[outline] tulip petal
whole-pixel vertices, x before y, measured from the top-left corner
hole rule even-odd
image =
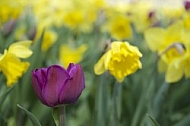
[[[74,65],[73,63],[70,63],[67,69],[67,70],[69,74],[70,69],[71,70]]]
[[[42,96],[42,90],[47,81],[46,77],[47,79],[47,68],[40,68],[42,69],[37,69],[32,72],[32,82],[34,90],[35,91],[37,95],[40,99],[42,103],[47,104],[43,97]]]
[[[85,87],[84,74],[80,65],[74,65],[70,70],[69,72],[70,78],[63,87],[60,92],[59,97],[59,103],[62,104],[68,104],[73,103],[77,100],[80,95],[82,91]]]
[[[44,98],[49,106],[53,106],[58,105],[59,96],[59,92],[61,88],[65,85],[65,81],[68,80],[69,76],[69,75],[66,70],[61,67],[62,66],[57,65],[53,65],[49,67],[47,71],[47,84],[45,86],[43,92],[42,90],[42,94]]]

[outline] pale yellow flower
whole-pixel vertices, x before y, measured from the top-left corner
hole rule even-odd
[[[126,15],[118,14],[120,15],[116,15],[113,17],[114,16],[109,17],[107,21],[105,22],[105,26],[103,27],[103,31],[104,30],[111,34],[112,37],[117,39],[120,40],[124,39],[129,38],[132,36],[132,30],[131,26],[130,21]]]
[[[126,12],[128,13],[131,21],[134,25],[137,32],[141,32],[142,33],[146,29],[152,25],[156,22],[155,9],[153,9],[153,4],[151,2],[143,1],[135,1],[137,2],[133,2],[129,4],[128,9]]]
[[[163,21],[163,22],[167,24],[168,23],[169,23],[174,20],[181,18],[185,10],[184,7],[183,2],[182,0],[178,0],[172,1],[174,0],[169,0],[167,1],[154,1],[154,8],[158,11],[156,11],[158,14],[158,18]]]
[[[111,75],[112,75],[116,78],[119,83],[123,82],[124,78],[129,75],[134,73],[135,72],[140,68],[142,68],[142,65],[139,59],[143,56],[142,55],[140,51],[139,51],[137,47],[131,45],[127,42],[124,42],[116,41],[111,43],[111,47],[100,59],[95,65],[94,68],[95,74],[99,75],[105,72],[105,71],[109,71]]]
[[[23,1],[19,0],[15,1],[11,0],[1,0],[0,5],[0,20],[1,18],[0,23],[0,25],[8,21],[8,20],[12,20],[16,19],[20,16],[23,11],[25,5]]]
[[[183,14],[183,18],[182,19],[184,23],[185,28],[190,29],[190,12],[187,12]]]
[[[75,30],[83,32],[88,32],[92,31],[93,26],[97,19],[99,13],[102,9],[104,6],[104,1],[102,0],[84,0],[86,1],[70,0],[71,1],[64,0],[67,5],[63,6],[63,16],[62,21],[65,26],[73,30]]]
[[[43,52],[46,52],[56,41],[58,37],[56,32],[48,28],[45,29],[42,27],[38,25],[36,30],[35,39],[34,37],[34,42],[37,42],[41,37],[44,29],[44,33],[42,40],[42,44],[41,48]]]
[[[58,26],[62,25],[62,21],[61,20],[63,16],[62,17],[63,13],[63,9],[62,9],[64,4],[65,4],[63,0],[33,0],[34,1],[30,1],[30,2],[32,9],[33,12],[35,16],[37,23],[38,24],[42,27],[44,28],[49,27],[53,25]]]
[[[70,12],[67,12],[64,17],[63,19],[65,24],[72,29],[74,29],[78,26],[83,23],[85,16],[82,10],[79,10],[77,9]]]
[[[190,32],[184,28],[183,22],[179,21],[181,22],[177,22],[167,28],[168,29],[158,28],[160,27],[148,29],[145,33],[145,38],[149,47],[152,51],[157,51],[160,57],[158,65],[159,71],[160,72],[165,72],[166,74],[166,82],[173,83],[171,82],[175,82],[179,81],[185,74],[185,77],[190,77],[189,70],[190,72],[189,62],[190,64],[190,50],[189,52],[190,46],[190,40],[189,35],[190,37]]]
[[[60,49],[60,61],[63,66],[66,67],[70,64],[68,63],[77,63],[81,61],[83,57],[84,52],[87,50],[87,45],[83,44],[79,46],[80,47],[75,48],[68,45],[62,45]]]
[[[57,39],[57,34],[55,32],[48,30],[44,32],[44,35],[42,43],[42,51],[44,51],[44,52],[48,50],[55,42]]]
[[[7,80],[7,86],[9,87],[13,85],[23,74],[28,68],[30,64],[29,62],[22,62],[20,58],[27,58],[32,55],[32,51],[29,48],[31,41],[23,41],[14,43],[11,45],[7,51],[6,48],[3,54],[0,54],[0,69],[5,76],[6,76]]]
[[[14,55],[19,58],[27,58],[31,56],[33,52],[29,49],[30,45],[31,45],[32,41],[19,41],[21,42],[16,42],[10,45],[9,50],[8,48],[8,53],[10,53]]]

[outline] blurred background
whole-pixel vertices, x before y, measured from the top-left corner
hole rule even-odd
[[[52,108],[46,106],[41,103],[34,92],[31,82],[31,71],[38,68],[47,67],[53,64],[58,64],[66,68],[71,62],[80,64],[84,70],[86,87],[75,104],[66,105],[66,122],[68,126],[152,126],[160,124],[162,126],[188,126],[190,123],[190,83],[189,76],[185,73],[177,80],[171,82],[167,80],[168,70],[160,72],[158,68],[161,59],[159,53],[166,49],[167,50],[175,42],[182,42],[184,54],[186,59],[182,64],[180,69],[189,71],[189,50],[190,36],[189,32],[190,26],[190,1],[184,0],[87,0],[83,1],[77,0],[34,0],[30,1],[24,0],[0,0],[0,71],[0,126],[28,126],[32,125],[30,118],[16,105],[18,104],[33,114],[38,119],[42,126],[55,126],[52,114]],[[110,49],[110,44],[114,41],[118,41],[127,42],[139,49],[143,56],[140,60],[143,67],[131,75],[127,76],[122,83],[118,83],[114,77],[108,71],[101,75],[94,74],[94,66],[105,52]],[[29,57],[25,59],[20,59],[21,62],[27,62],[31,65],[19,76],[15,82],[8,86],[6,72],[8,68],[11,72],[15,69],[10,64],[15,61],[9,59],[3,60],[6,51],[13,43],[28,40],[33,41],[29,48],[32,50],[33,54]],[[163,49],[156,40],[161,40],[161,32],[146,32],[155,28],[163,29],[163,33],[167,32],[167,35],[162,44],[171,43],[167,47]],[[174,24],[179,22],[183,24],[173,30],[167,30]],[[153,42],[159,49],[152,49]],[[145,32],[149,37],[145,37]],[[170,61],[166,66],[170,66]],[[176,75],[181,73],[175,72]],[[174,35],[171,31],[175,31]],[[178,47],[174,48],[178,51]],[[175,55],[171,54],[176,59]]]

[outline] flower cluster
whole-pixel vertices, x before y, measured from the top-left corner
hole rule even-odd
[[[160,123],[160,125],[176,125],[189,124],[190,102],[189,98],[190,60],[190,0],[184,0],[169,1],[153,0],[87,0],[83,1],[77,0],[34,0],[30,1],[24,0],[2,0],[0,3],[0,106],[0,125],[30,125],[26,116],[29,116],[33,124],[38,125],[64,125],[64,116],[68,116],[66,123],[71,126],[80,125],[90,125],[92,124],[104,126],[109,125],[123,125],[142,126]],[[51,114],[49,109],[53,109],[53,118],[47,115]],[[63,111],[62,107],[67,107],[67,114]],[[21,113],[18,109],[24,110],[25,114]],[[33,116],[37,114],[37,119]]]

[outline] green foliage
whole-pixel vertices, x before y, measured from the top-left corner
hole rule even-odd
[[[148,117],[152,123],[153,126],[161,126],[157,123],[159,122],[156,122],[156,120],[148,114],[147,115]]]
[[[23,111],[30,119],[33,125],[34,126],[41,126],[39,122],[35,116],[30,112],[24,108],[19,105],[17,105],[22,111],[23,109]]]
[[[133,34],[131,39],[120,40],[123,41],[127,41],[132,45],[137,46],[144,56],[141,58],[142,68],[135,73],[126,77],[124,81],[120,84],[115,80],[113,76],[109,74],[109,71],[99,76],[95,75],[93,68],[95,64],[106,51],[109,46],[109,41],[116,40],[107,33],[105,33],[99,28],[101,24],[94,24],[92,32],[84,33],[80,31],[67,28],[64,25],[59,27],[53,25],[50,29],[57,33],[58,37],[55,43],[45,52],[41,51],[42,42],[44,38],[44,33],[47,29],[45,28],[40,36],[37,40],[33,40],[31,47],[33,54],[30,58],[24,60],[30,61],[30,66],[20,79],[10,88],[6,87],[6,79],[2,72],[0,74],[0,126],[10,126],[14,125],[19,126],[27,126],[32,124],[35,126],[55,126],[54,118],[55,116],[52,112],[52,108],[47,107],[40,102],[33,90],[31,82],[31,74],[32,70],[54,64],[60,64],[59,53],[60,46],[63,44],[70,44],[77,47],[82,44],[86,44],[88,47],[87,51],[83,54],[83,59],[79,62],[84,70],[86,87],[76,103],[70,105],[66,105],[66,121],[68,126],[160,126],[187,126],[190,122],[190,83],[190,79],[184,78],[178,82],[170,84],[166,83],[165,80],[164,73],[159,73],[157,69],[158,61],[159,58],[155,52],[150,51],[144,38],[143,33],[138,33],[132,24]],[[0,54],[18,39],[14,38],[18,29],[22,25],[26,26],[26,31],[25,36],[27,36],[32,27],[36,24],[31,13],[27,12],[26,17],[22,17],[19,19],[10,33],[5,35],[1,29],[0,34]]]

